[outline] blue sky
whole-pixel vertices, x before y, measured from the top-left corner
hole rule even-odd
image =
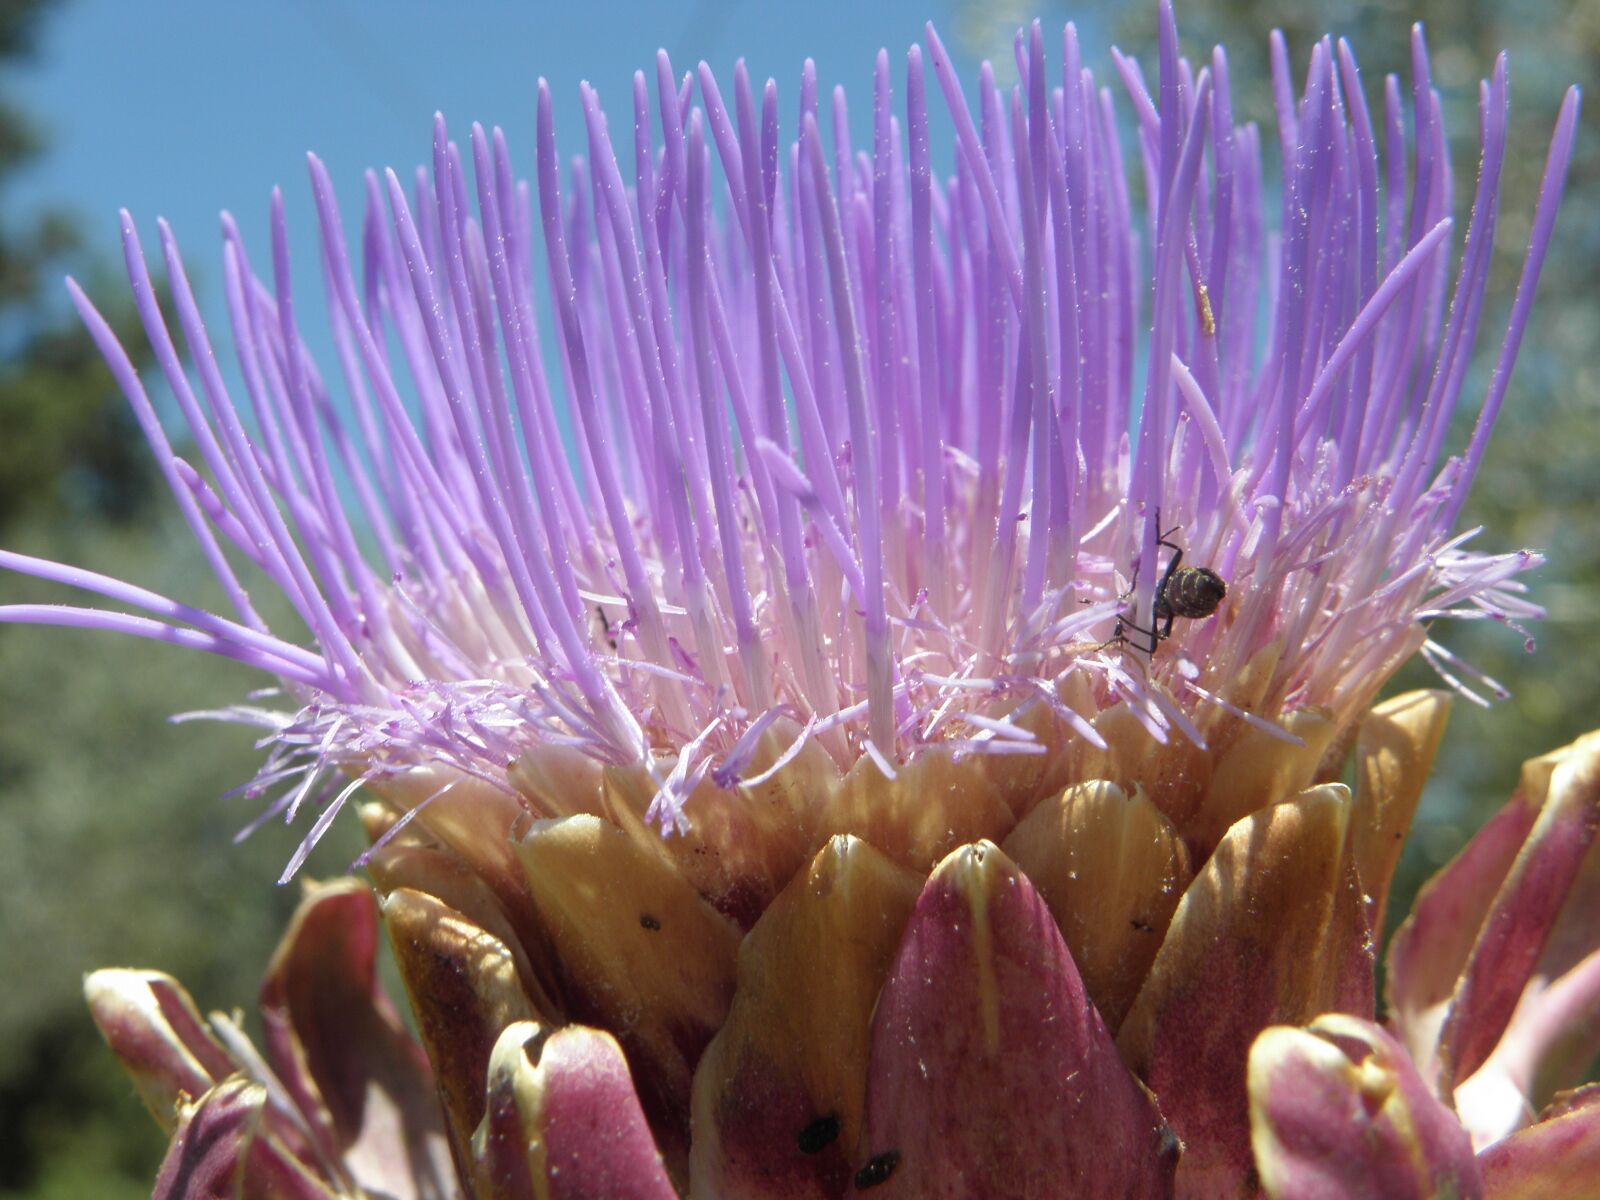
[[[741,55],[756,79],[777,78],[785,139],[792,136],[800,67],[808,55],[817,61],[819,83],[847,87],[857,145],[869,143],[871,80],[875,51],[887,46],[900,89],[905,51],[930,17],[939,27],[969,88],[976,84],[977,58],[963,47],[953,0],[851,0],[839,3],[645,2],[641,0],[580,0],[576,3],[278,0],[272,3],[219,3],[214,0],[69,0],[43,22],[36,58],[13,72],[8,87],[43,130],[49,149],[7,193],[19,213],[46,202],[76,211],[93,248],[120,272],[117,209],[129,208],[149,254],[159,256],[155,219],[171,222],[214,338],[225,329],[218,213],[227,208],[239,222],[259,271],[269,262],[268,203],[275,184],[285,191],[302,334],[330,380],[337,378],[318,272],[318,244],[304,157],[312,149],[326,162],[343,204],[347,234],[358,247],[363,170],[393,166],[405,177],[429,155],[432,114],[442,110],[457,141],[465,141],[473,120],[505,127],[518,173],[532,176],[534,101],[538,77],[548,77],[555,97],[558,141],[568,155],[585,148],[577,85],[589,80],[624,131],[630,124],[633,70],[652,69],[657,47],[667,48],[680,75],[704,57],[726,84]],[[982,10],[995,31],[1010,27],[1001,2]],[[1089,35],[1090,63],[1107,67],[1105,47]],[[1009,37],[1001,33],[990,52],[1009,57]],[[935,134],[935,152],[950,158],[950,139]],[[152,395],[163,405],[167,388],[151,378]],[[239,378],[223,350],[230,385]],[[105,299],[103,282],[90,296]]]
[[[44,25],[38,58],[13,76],[19,99],[40,121],[50,141],[49,153],[12,194],[23,207],[45,200],[67,203],[80,213],[96,245],[115,251],[117,208],[130,208],[149,244],[157,215],[171,220],[192,264],[217,259],[217,213],[228,207],[254,244],[264,246],[268,192],[281,183],[307,265],[315,263],[303,153],[315,149],[352,207],[366,166],[408,168],[427,155],[431,113],[443,110],[459,140],[475,120],[505,126],[520,171],[530,175],[534,92],[539,75],[549,77],[557,102],[558,135],[568,151],[583,147],[576,88],[580,80],[592,81],[612,110],[626,110],[633,69],[651,65],[656,47],[667,47],[680,71],[704,57],[724,79],[742,55],[757,78],[777,77],[789,120],[803,57],[816,58],[821,82],[846,84],[865,117],[874,52],[886,45],[897,65],[930,16],[953,42],[952,0],[866,0],[845,4],[644,3],[640,0],[586,0],[569,4],[451,4],[393,0],[380,4],[286,0],[268,4],[217,3],[213,0],[71,0]]]

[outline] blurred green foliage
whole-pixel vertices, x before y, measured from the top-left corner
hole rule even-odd
[[[233,836],[258,811],[254,801],[217,798],[252,774],[260,758],[248,731],[202,722],[171,727],[169,714],[227,703],[261,684],[260,676],[241,667],[149,643],[91,632],[0,628],[0,820],[0,875],[5,881],[4,977],[13,983],[0,990],[0,1121],[10,1144],[0,1185],[31,1195],[113,1195],[109,1180],[85,1189],[81,1153],[87,1145],[138,1195],[147,1194],[163,1142],[89,1020],[81,998],[82,973],[103,966],[153,967],[176,974],[204,1009],[251,1006],[263,967],[301,889],[273,884],[303,830],[272,825],[239,846]],[[223,601],[195,559],[187,530],[176,520],[152,520],[132,529],[99,523],[14,525],[3,534],[8,547],[86,563],[169,594]],[[359,851],[354,823],[340,823],[312,865],[326,874],[341,871]],[[6,596],[23,602],[60,600],[60,591],[9,578]]]
[[[65,321],[61,275],[69,268],[82,271],[91,287],[103,271],[82,259],[78,221],[68,212],[48,207],[17,221],[8,206],[0,202],[0,529],[27,516],[48,518],[127,519],[136,516],[150,494],[154,470],[126,405],[108,403],[109,376],[78,321]],[[0,83],[0,199],[16,176],[40,155],[44,146],[34,122],[13,103]],[[37,24],[57,0],[0,0],[0,64],[27,56]],[[119,332],[128,327],[132,310],[127,306],[108,314]]]
[[[164,1142],[89,1021],[80,993],[83,973],[107,965],[154,967],[178,975],[205,1009],[246,1004],[300,889],[273,885],[301,832],[273,828],[237,847],[232,837],[257,811],[250,801],[217,802],[224,791],[250,777],[259,761],[250,732],[203,723],[171,728],[169,714],[223,704],[260,685],[259,676],[230,664],[151,643],[90,633],[0,626],[0,872],[5,933],[0,942],[0,1196],[146,1197]],[[14,220],[7,187],[45,149],[34,125],[9,99],[0,81],[0,545],[84,565],[213,607],[221,603],[187,532],[162,501],[153,462],[119,392],[65,300],[60,277],[69,270],[84,282],[134,355],[145,353],[124,285],[82,252],[77,219],[54,209]],[[0,65],[21,61],[53,0],[0,0]],[[59,602],[62,592],[7,574],[4,602]],[[357,852],[353,822],[312,865],[338,872]]]

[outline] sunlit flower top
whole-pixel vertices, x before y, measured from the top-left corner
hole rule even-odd
[[[538,89],[535,184],[518,181],[504,136],[475,126],[460,148],[436,118],[431,173],[367,175],[360,247],[347,246],[331,178],[310,158],[336,359],[313,362],[297,324],[283,204],[275,193],[264,265],[223,216],[223,283],[243,394],[228,388],[167,225],[159,237],[186,358],[164,321],[131,217],[122,217],[127,264],[147,334],[188,428],[181,458],[110,328],[75,284],[72,296],[134,408],[174,495],[234,610],[226,618],[78,569],[5,553],[0,564],[105,595],[118,610],[12,605],[0,619],[106,627],[241,659],[281,679],[283,704],[226,710],[267,728],[275,748],[256,785],[283,787],[273,812],[326,800],[317,833],[360,781],[439,764],[510,790],[507,766],[571,753],[648,770],[662,827],[692,823],[696,788],[766,778],[803,751],[892,776],[922,754],[1045,755],[1046,731],[1103,749],[1113,708],[1155,740],[1203,744],[1216,713],[1293,740],[1285,715],[1314,708],[1343,726],[1418,647],[1449,676],[1455,660],[1425,633],[1430,618],[1537,616],[1516,579],[1538,556],[1471,552],[1455,523],[1507,390],[1571,152],[1576,98],[1563,108],[1508,329],[1464,453],[1443,454],[1480,327],[1508,123],[1505,61],[1481,89],[1481,168],[1465,231],[1458,229],[1442,113],[1419,27],[1409,89],[1391,77],[1371,110],[1347,45],[1317,43],[1299,101],[1282,40],[1272,46],[1282,180],[1265,179],[1259,130],[1234,124],[1225,55],[1190,65],[1164,9],[1157,92],[1133,60],[1117,56],[1115,91],[1084,70],[1071,25],[1053,74],[1038,25],[1015,42],[1019,85],[1005,92],[985,66],[971,105],[938,38],[875,65],[870,145],[852,145],[843,90],[823,98],[808,62],[787,135],[775,84],[754,87],[741,63],[725,96],[707,65],[679,78],[664,55],[633,80],[631,148],[583,86],[588,151],[563,178],[547,84]],[[1164,538],[1227,583],[1214,614],[1168,622]],[[241,562],[280,588],[311,633],[313,649],[271,632],[248,598]],[[954,150],[930,143],[941,103],[954,128]]]

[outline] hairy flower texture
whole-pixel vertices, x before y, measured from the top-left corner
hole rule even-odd
[[[1039,29],[1016,43],[1022,84],[1006,96],[985,71],[974,117],[937,35],[906,57],[902,124],[886,53],[876,63],[871,151],[851,147],[841,91],[825,141],[814,73],[802,74],[797,140],[780,144],[778,93],[736,69],[730,106],[706,66],[678,81],[663,54],[654,81],[635,75],[632,172],[625,177],[595,92],[583,89],[589,155],[562,188],[548,86],[539,87],[536,189],[516,181],[504,137],[475,128],[462,154],[436,119],[432,175],[367,177],[360,264],[352,263],[329,175],[310,159],[343,395],[305,351],[297,325],[282,198],[273,197],[269,288],[225,216],[224,281],[244,397],[228,392],[167,226],[159,237],[197,390],[160,312],[132,219],[123,217],[127,261],[147,332],[188,426],[198,463],[178,456],[109,327],[75,286],[72,294],[124,389],[235,612],[217,617],[94,575],[7,555],[4,565],[96,591],[149,617],[63,608],[6,609],[4,618],[89,624],[193,646],[257,665],[284,682],[288,711],[233,710],[266,726],[277,750],[258,785],[295,782],[278,806],[339,808],[328,787],[444,764],[550,816],[537,761],[567,749],[648,775],[652,818],[679,832],[695,821],[697,787],[754,788],[812,749],[825,768],[889,781],[924,758],[1103,756],[1183,823],[1204,805],[1203,780],[1157,788],[1148,748],[1186,742],[1180,761],[1242,738],[1319,739],[1350,724],[1398,663],[1418,649],[1450,662],[1425,631],[1433,616],[1529,617],[1515,578],[1537,555],[1470,553],[1453,526],[1504,396],[1554,219],[1577,106],[1564,108],[1519,295],[1474,435],[1461,458],[1441,458],[1478,330],[1506,142],[1506,65],[1482,89],[1482,167],[1459,265],[1451,254],[1453,186],[1442,119],[1419,30],[1409,102],[1394,79],[1370,112],[1348,47],[1319,43],[1298,101],[1282,42],[1273,43],[1283,180],[1268,188],[1256,128],[1234,126],[1224,54],[1197,69],[1181,58],[1168,20],[1155,95],[1134,60],[1116,59],[1135,117],[1147,212],[1133,211],[1111,90],[1096,88],[1068,28],[1061,76],[1050,79]],[[1228,597],[1208,621],[1178,621],[1153,655],[1109,638],[1116,613],[1149,630],[1164,562],[1157,513],[1187,557],[1226,579]],[[318,649],[273,636],[252,606],[229,554],[248,560],[292,601]],[[957,133],[955,175],[936,178],[929,143],[929,83],[944,95]],[[536,313],[545,290],[556,325],[548,355]]]
[[[1188,63],[1164,6],[1157,87],[1121,55],[1115,68],[1134,121],[1126,136],[1068,26],[1053,76],[1038,25],[1019,34],[1009,95],[985,68],[972,109],[934,31],[906,57],[901,108],[888,54],[877,57],[870,149],[853,148],[840,90],[826,140],[814,71],[803,71],[793,140],[781,138],[777,91],[736,68],[729,100],[710,73],[635,75],[628,175],[594,91],[582,89],[589,152],[562,178],[548,86],[538,89],[535,186],[517,182],[504,136],[475,126],[463,151],[436,119],[431,174],[367,176],[359,263],[352,259],[327,171],[310,160],[340,384],[330,385],[298,329],[281,196],[272,201],[269,287],[224,217],[224,290],[245,395],[230,396],[168,227],[159,236],[187,361],[162,316],[131,218],[122,227],[135,297],[198,459],[177,456],[124,352],[80,290],[72,294],[136,410],[177,500],[236,610],[225,619],[90,573],[5,553],[1,562],[150,613],[12,606],[0,618],[108,627],[236,657],[279,677],[286,706],[225,710],[268,729],[270,814],[318,810],[300,855],[363,783],[370,868],[440,1095],[457,1181],[476,1195],[919,1196],[1235,1195],[1295,1178],[1305,1080],[1339,1075],[1298,1040],[1245,1077],[1251,1042],[1271,1025],[1353,1057],[1366,1030],[1313,1022],[1374,1017],[1373,934],[1444,717],[1437,695],[1368,708],[1397,665],[1420,649],[1469,696],[1453,656],[1427,636],[1433,617],[1530,618],[1518,577],[1538,556],[1471,552],[1456,520],[1509,385],[1572,151],[1578,96],[1561,108],[1511,318],[1465,451],[1444,456],[1479,330],[1506,147],[1506,63],[1480,88],[1482,161],[1458,256],[1445,130],[1419,29],[1409,93],[1393,78],[1371,110],[1348,46],[1318,43],[1298,97],[1282,40],[1272,45],[1282,179],[1266,179],[1257,128],[1234,125],[1225,55]],[[183,1112],[185,1146],[274,1113],[273,1144],[297,1162],[347,1161],[365,1126],[307,1088],[282,1096],[261,1085]],[[1494,1055],[1496,1019],[1462,1025],[1441,1066],[1401,1089],[1443,1105]],[[233,566],[242,559],[282,590],[316,640],[310,651],[268,631]],[[97,1001],[109,1037],[170,1024],[175,1006],[118,977],[134,1020]],[[935,175],[929,109],[938,92],[954,127],[953,175]],[[1597,801],[1578,787],[1562,854],[1583,856]],[[343,988],[381,1042],[364,959]],[[1526,966],[1554,916],[1519,899]],[[1575,984],[1533,1038],[1577,1020],[1591,994]],[[1349,1131],[1347,1098],[1329,1083],[1319,1119]],[[1512,1071],[1482,1084],[1501,1099],[1539,1092]],[[1387,1034],[1364,1043],[1382,1065],[1406,1058]],[[1447,1157],[1471,1144],[1429,1110]],[[295,1075],[308,1059],[282,1043],[268,1059]],[[1335,783],[1353,745],[1359,786]],[[177,1071],[162,1096],[195,1094]]]

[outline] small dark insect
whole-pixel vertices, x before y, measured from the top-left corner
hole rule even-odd
[[[657,918],[647,913],[643,913],[639,919],[639,923],[644,929],[652,931],[660,931],[661,925]]]
[[[613,651],[619,647],[617,640],[613,634],[611,624],[606,614],[604,607],[596,604],[595,611],[597,615],[600,634],[606,641]]]
[[[818,1118],[806,1126],[798,1135],[798,1148],[802,1154],[813,1155],[820,1152],[837,1139],[840,1131],[839,1121],[836,1115],[830,1114]]]
[[[1148,628],[1135,624],[1125,612],[1117,617],[1111,643],[1129,642],[1127,634],[1130,630],[1149,639],[1149,644],[1137,647],[1153,655],[1158,644],[1170,636],[1175,618],[1201,619],[1214,615],[1227,594],[1226,582],[1208,567],[1182,566],[1183,550],[1169,539],[1179,528],[1175,526],[1159,536],[1157,547],[1170,549],[1173,553],[1155,590],[1152,625]],[[1159,530],[1159,509],[1156,515]]]
[[[855,1189],[863,1191],[875,1187],[887,1181],[898,1166],[901,1156],[898,1150],[889,1150],[876,1155],[858,1170],[854,1178]]]
[[[1153,931],[1151,924],[1145,921],[1138,919],[1131,919],[1130,924],[1132,928],[1139,931],[1148,933]]]

